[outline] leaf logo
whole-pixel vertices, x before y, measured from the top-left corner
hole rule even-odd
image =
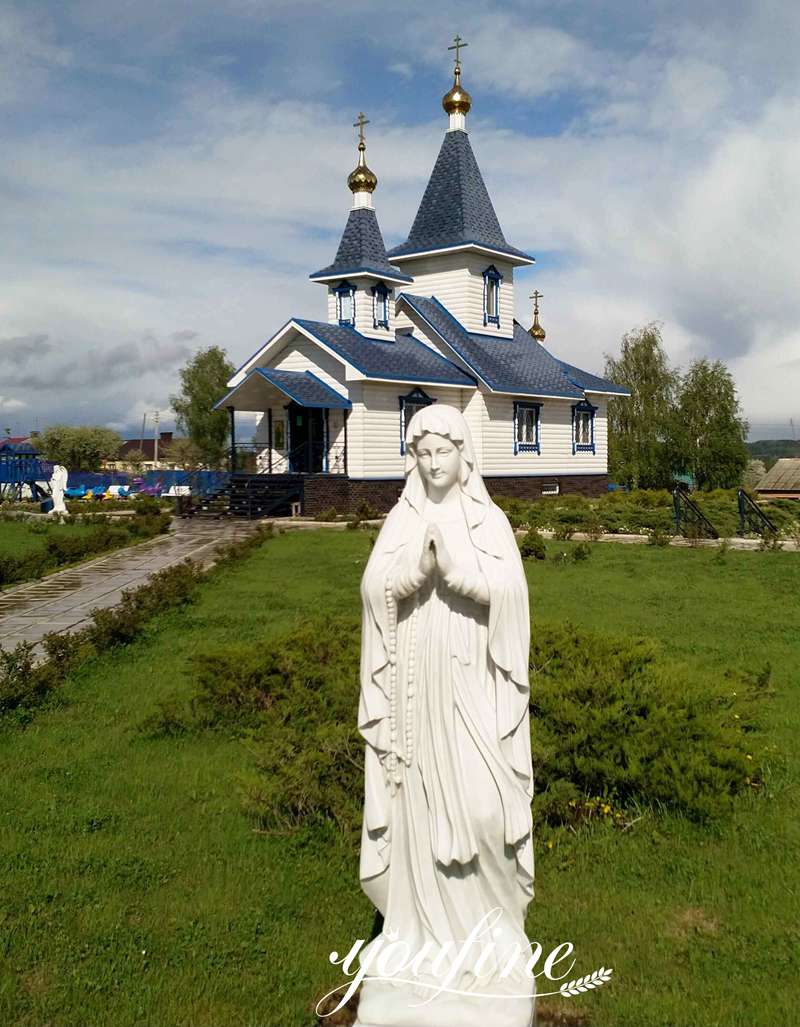
[[[609,981],[614,969],[602,967],[590,974],[577,978],[562,985],[560,989],[560,994],[564,997],[572,997],[603,985]]]

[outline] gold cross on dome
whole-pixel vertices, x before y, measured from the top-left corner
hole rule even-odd
[[[460,50],[470,45],[462,41],[462,37],[457,34],[454,38],[454,45],[449,46],[447,50],[455,50],[456,52],[455,58],[456,66],[460,66]]]
[[[529,296],[529,298],[534,299],[535,308],[535,312],[538,312],[538,303],[539,299],[543,298],[543,294],[540,293],[537,288],[534,293]]]
[[[371,123],[365,116],[363,112],[360,112],[356,121],[352,126],[359,129],[359,143],[362,144],[365,142],[364,131],[364,125]]]

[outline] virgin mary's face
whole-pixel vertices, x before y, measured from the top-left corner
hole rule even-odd
[[[459,448],[449,439],[440,435],[429,433],[419,439],[415,448],[418,468],[427,490],[442,493],[447,492],[458,481],[461,456]]]

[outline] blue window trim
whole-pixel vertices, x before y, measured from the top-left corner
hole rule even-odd
[[[537,402],[523,401],[514,401],[513,408],[513,430],[514,456],[519,453],[530,452],[541,453],[540,437],[541,409],[542,404]],[[536,411],[535,428],[535,442],[532,443],[520,442],[518,438],[519,411],[523,409],[533,409]]]
[[[383,327],[389,329],[389,299],[391,292],[382,282],[374,286],[371,290],[373,298],[373,328]],[[378,318],[379,307],[382,307],[384,318]]]
[[[336,297],[336,314],[339,325],[343,327],[355,327],[356,309],[356,289],[354,285],[348,281],[344,280],[332,289]],[[342,318],[342,298],[350,294],[351,300],[352,318]]]
[[[580,452],[596,453],[595,438],[595,414],[598,408],[587,401],[583,400],[578,403],[572,405],[572,451],[573,455]],[[576,413],[590,413],[590,443],[578,443],[576,440]]]
[[[420,387],[415,387],[408,394],[398,397],[399,401],[400,419],[400,455],[405,455],[405,433],[406,429],[405,416],[405,410],[406,404],[418,406],[428,406],[438,401],[431,397]]]
[[[492,324],[498,327],[500,326],[500,287],[503,280],[503,277],[494,265],[490,265],[483,273],[484,286],[483,289],[483,305],[484,325]],[[496,291],[496,314],[491,316],[488,312],[489,282],[495,283]]]

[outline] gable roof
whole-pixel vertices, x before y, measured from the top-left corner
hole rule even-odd
[[[360,334],[354,328],[301,319],[292,319],[294,323],[335,352],[368,378],[388,379],[402,381],[414,381],[475,387],[475,380],[446,358],[409,334],[397,334],[394,338],[383,341],[369,338]]]
[[[411,278],[389,263],[385,246],[374,209],[362,207],[351,210],[333,263],[309,276],[313,280],[322,280],[345,277],[349,275],[370,274],[380,278],[403,282],[411,282]]]
[[[556,358],[535,341],[522,326],[514,321],[514,334],[511,339],[470,332],[434,297],[423,297],[402,293],[398,300],[409,305],[430,327],[492,391],[513,394],[574,399],[583,399],[585,390],[627,395],[628,391],[607,380],[583,371]]]
[[[388,252],[389,259],[458,246],[476,245],[532,264],[534,258],[507,244],[466,133],[456,129],[446,133],[431,175],[407,240]]]
[[[755,491],[800,492],[800,458],[780,458],[758,483]]]
[[[250,371],[242,382],[229,391],[224,397],[215,403],[213,409],[219,409],[255,377],[265,380],[276,387],[291,400],[301,406],[309,408],[351,409],[351,402],[328,385],[312,372],[308,370],[302,372],[258,367]]]

